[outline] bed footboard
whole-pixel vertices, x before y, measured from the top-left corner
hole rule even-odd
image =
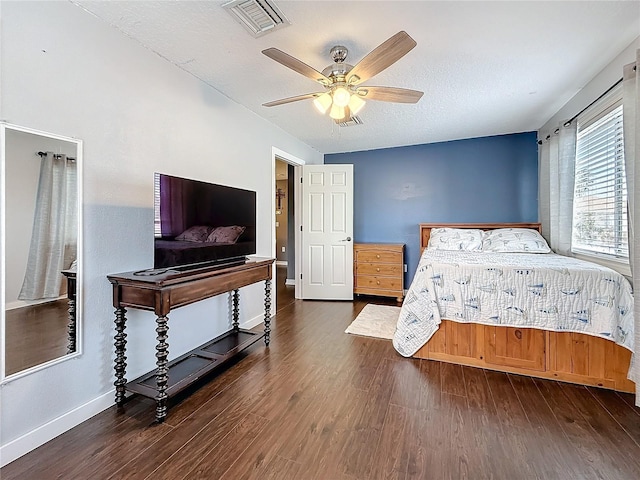
[[[624,392],[635,393],[635,384],[626,378],[631,356],[628,350],[608,340],[580,333],[556,332],[534,329],[492,326],[443,320],[438,331],[432,337],[413,357],[429,359],[542,378],[552,379],[585,385],[596,386]]]

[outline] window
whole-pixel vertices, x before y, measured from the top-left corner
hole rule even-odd
[[[573,212],[573,229],[572,248],[573,252],[606,257],[610,259],[628,262],[627,211],[627,202],[623,140],[623,109],[620,89],[615,89],[611,94],[599,102],[578,118],[578,128],[576,148],[575,181]]]
[[[154,238],[162,238],[161,230],[160,207],[159,209],[160,201],[160,175],[156,173],[154,176]]]

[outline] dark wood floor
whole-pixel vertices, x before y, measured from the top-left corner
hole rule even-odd
[[[225,479],[331,480],[376,479],[607,479],[640,479],[640,409],[634,408],[631,395],[423,360],[398,357],[389,341],[349,335],[342,333],[367,302],[291,301],[281,303],[273,324],[271,347],[255,344],[239,362],[172,404],[165,424],[154,424],[154,402],[135,396],[121,412],[112,407],[1,470],[1,479]]]
[[[66,355],[68,344],[68,301],[66,298],[40,304],[7,310],[5,314],[6,354],[6,361],[5,365],[6,375],[10,375],[57,358]]]

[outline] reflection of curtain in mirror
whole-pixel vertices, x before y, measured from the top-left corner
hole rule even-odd
[[[31,242],[26,272],[19,299],[24,300],[34,300],[44,298],[54,298],[60,296],[62,276],[61,270],[68,269],[76,258],[77,250],[77,172],[75,162],[68,160],[66,156],[48,152],[42,157]]]

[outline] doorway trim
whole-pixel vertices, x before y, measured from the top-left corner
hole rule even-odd
[[[301,187],[302,167],[307,162],[276,147],[272,147],[271,190],[272,188],[271,201],[272,223],[272,256],[276,259],[276,229],[275,225],[276,221],[275,209],[276,205],[275,201],[276,189],[276,159],[294,166],[294,207],[295,240],[294,244],[295,252],[295,299],[301,299],[301,285],[300,281],[301,265],[301,236],[300,227],[302,220],[300,209],[302,197]],[[275,268],[274,270],[274,279],[275,277]]]

